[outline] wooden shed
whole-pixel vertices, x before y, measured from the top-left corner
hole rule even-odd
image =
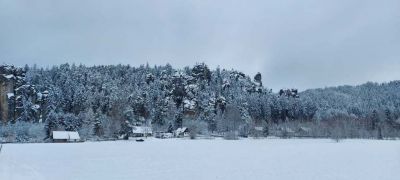
[[[78,132],[74,131],[53,131],[52,134],[52,138],[53,142],[78,142],[80,141],[80,137]]]

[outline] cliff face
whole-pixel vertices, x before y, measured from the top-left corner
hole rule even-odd
[[[16,106],[18,99],[15,94],[15,89],[20,86],[24,84],[24,82],[25,72],[20,68],[15,68],[14,66],[10,66],[4,65],[6,66],[0,66],[0,120],[4,123],[8,122],[10,120],[14,120],[16,116],[15,111]]]
[[[7,122],[5,121],[9,118],[9,114],[8,112],[10,108],[8,106],[8,94],[12,93],[13,86],[2,74],[0,77],[0,117],[3,122]]]
[[[20,120],[27,121],[35,121],[39,122],[42,120],[44,113],[43,108],[46,107],[48,91],[39,92],[36,87],[37,86],[28,84],[25,80],[26,73],[24,69],[6,65],[1,65],[0,68],[0,122],[5,123],[12,121],[13,122]]]

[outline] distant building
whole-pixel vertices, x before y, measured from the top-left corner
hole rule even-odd
[[[311,133],[311,128],[305,127],[299,127],[296,131],[296,135],[300,137],[307,137],[311,136],[310,131]]]
[[[265,128],[261,126],[257,126],[253,128],[257,131],[261,131],[261,133],[264,129]]]
[[[53,142],[76,142],[80,141],[80,137],[78,132],[74,131],[53,131],[52,134],[52,138]]]
[[[264,127],[260,126],[256,126],[252,131],[252,136],[256,137],[260,137],[264,136]]]
[[[141,126],[132,126],[132,131],[131,136],[134,137],[143,137],[152,136],[153,134],[152,129],[151,127]]]
[[[162,139],[169,138],[173,138],[174,137],[173,133],[164,132],[160,131],[156,132],[155,131],[154,137]]]
[[[185,137],[189,136],[189,129],[186,127],[181,127],[183,128],[178,128],[175,132],[175,137]]]

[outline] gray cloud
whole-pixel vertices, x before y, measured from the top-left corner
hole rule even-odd
[[[166,1],[158,0],[142,1],[120,0],[116,1],[100,0],[73,0],[63,1],[41,0],[37,1],[21,0],[0,0],[0,61],[17,65],[31,64],[35,63],[44,66],[69,62],[81,63],[89,65],[98,64],[115,64],[119,63],[137,65],[147,63],[161,65],[168,62],[175,66],[181,67],[199,62],[205,62],[213,67],[220,66],[228,69],[235,68],[251,75],[259,71],[263,74],[264,84],[274,89],[285,87],[310,88],[346,84],[357,84],[369,81],[385,81],[400,79],[400,1],[395,0],[377,1],[370,0],[332,1],[307,0],[303,1],[288,0],[266,1],[241,1],[237,0],[209,1],[200,0],[194,1],[174,0]]]

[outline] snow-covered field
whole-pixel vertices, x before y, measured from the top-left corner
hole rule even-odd
[[[233,141],[221,140],[148,139],[144,142],[127,141],[107,142],[93,142],[62,144],[5,144],[0,155],[0,180],[92,180],[117,180],[121,179],[138,180],[144,179],[149,180],[204,180],[209,179],[248,180],[275,179],[292,180],[297,179],[314,180],[398,180],[400,176],[400,141],[352,140],[346,140],[338,143],[325,139],[261,139],[257,140],[249,139]]]

